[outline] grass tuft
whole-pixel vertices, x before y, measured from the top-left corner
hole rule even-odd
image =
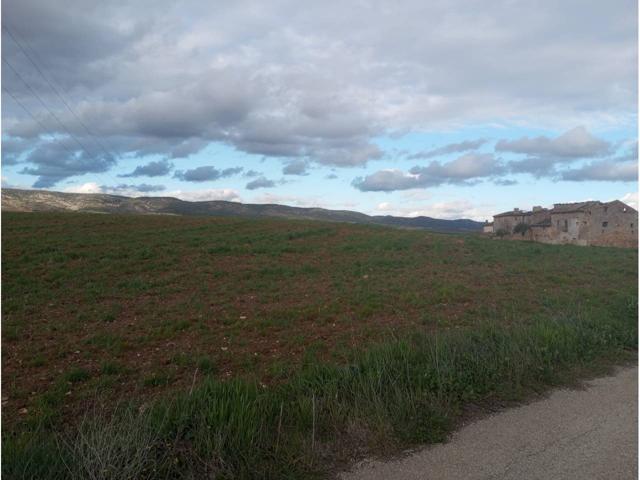
[[[607,316],[594,316],[587,310],[576,308],[577,314],[539,320],[530,325],[516,325],[506,328],[491,322],[470,330],[452,331],[433,336],[421,332],[364,350],[350,365],[311,364],[282,384],[267,389],[254,382],[233,379],[225,383],[209,377],[191,392],[159,400],[144,409],[125,408],[108,418],[98,415],[86,417],[77,430],[60,440],[60,434],[38,431],[31,436],[5,437],[3,444],[3,472],[14,478],[59,478],[56,468],[42,469],[41,459],[65,459],[65,466],[75,465],[72,478],[229,478],[303,478],[323,472],[328,465],[384,444],[401,446],[442,441],[453,428],[465,404],[493,399],[511,400],[523,398],[532,388],[539,389],[567,382],[569,372],[590,367],[606,359],[618,359],[637,348],[636,300],[630,298]]]

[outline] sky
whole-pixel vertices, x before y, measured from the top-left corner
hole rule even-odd
[[[638,14],[635,0],[567,0],[559,1],[470,0],[336,1],[310,2],[270,0],[252,2],[125,0],[105,2],[61,0],[22,0],[2,4],[2,186],[135,196],[172,196],[188,200],[221,200],[354,210],[366,213],[484,220],[505,210],[572,201],[621,199],[637,208],[638,150]]]

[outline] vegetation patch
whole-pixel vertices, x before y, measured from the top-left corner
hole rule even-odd
[[[157,401],[144,409],[134,403],[109,416],[94,413],[73,430],[61,433],[45,427],[19,435],[5,435],[3,442],[3,473],[11,478],[254,478],[300,478],[327,473],[327,467],[358,456],[361,452],[442,441],[455,423],[465,405],[474,402],[521,399],[528,391],[566,382],[577,367],[588,368],[605,359],[620,361],[637,349],[636,299],[631,298],[608,316],[596,316],[576,305],[577,314],[506,328],[492,323],[470,331],[450,332],[435,336],[420,334],[375,346],[359,354],[354,362],[347,365],[313,363],[281,384],[268,388],[258,383],[238,379],[224,382],[209,378],[192,391]],[[40,461],[49,461],[49,468],[43,470]]]
[[[369,226],[285,220],[41,213],[5,214],[2,248],[3,473],[12,478],[306,478],[371,451],[383,453],[414,444],[441,440],[456,423],[467,404],[522,398],[528,391],[562,383],[598,363],[622,361],[637,349],[637,251],[628,249],[546,245],[523,242],[497,242],[475,235],[450,235]]]

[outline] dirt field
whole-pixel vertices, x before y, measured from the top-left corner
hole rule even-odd
[[[517,242],[497,242],[474,235],[448,235],[388,228],[300,221],[154,216],[119,216],[80,214],[4,213],[2,236],[2,302],[3,420],[9,425],[43,418],[69,418],[96,398],[155,397],[171,389],[187,390],[207,375],[221,378],[254,377],[266,385],[281,382],[302,365],[318,362],[348,362],[355,350],[389,336],[417,330],[438,331],[472,326],[487,321],[502,324],[523,323],[582,307],[605,310],[623,297],[636,295],[637,254],[635,250],[542,245]]]

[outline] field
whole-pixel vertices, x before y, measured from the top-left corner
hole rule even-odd
[[[159,478],[252,477],[277,478],[326,473],[328,467],[369,452],[442,439],[468,403],[520,398],[526,390],[559,382],[565,373],[601,360],[620,361],[637,348],[637,250],[492,241],[477,235],[438,234],[371,226],[303,221],[192,217],[43,213],[4,213],[2,237],[2,370],[3,472],[25,478],[44,463],[47,478],[84,475],[96,469],[103,473],[92,478]],[[97,445],[122,445],[103,449],[107,458],[94,458]],[[136,459],[128,477],[122,459]]]

